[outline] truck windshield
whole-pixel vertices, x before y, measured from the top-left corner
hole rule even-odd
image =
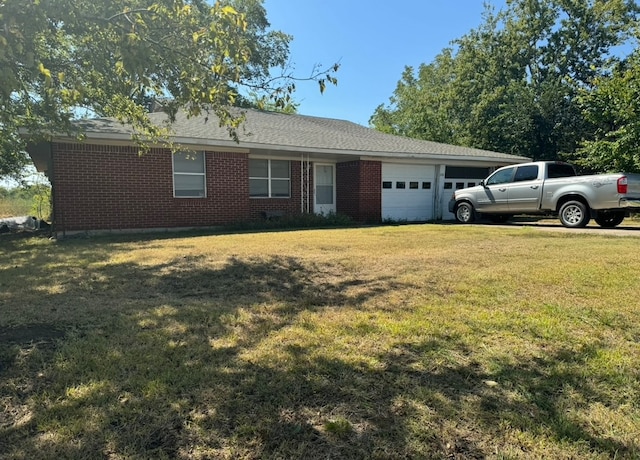
[[[547,170],[547,178],[554,178],[569,177],[576,176],[576,172],[572,166],[568,164],[558,163],[549,163]]]

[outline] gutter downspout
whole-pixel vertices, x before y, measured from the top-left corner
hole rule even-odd
[[[307,181],[306,186],[306,193],[307,197],[306,204],[306,213],[309,214],[310,212],[310,168],[311,170],[310,161],[310,155],[308,154],[307,153],[306,176]]]
[[[434,220],[439,221],[443,221],[443,213],[442,198],[444,194],[444,181],[445,177],[446,165],[437,165],[436,171],[437,170],[436,174],[434,187],[435,191],[434,196]]]

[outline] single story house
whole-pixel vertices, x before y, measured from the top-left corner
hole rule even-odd
[[[173,126],[173,143],[186,148],[184,152],[172,153],[169,148],[155,147],[142,156],[131,140],[131,129],[112,119],[85,120],[86,138],[83,142],[57,135],[50,141],[29,146],[28,151],[38,170],[46,173],[52,184],[53,206],[53,228],[58,236],[80,232],[137,231],[176,228],[210,227],[276,215],[293,215],[303,213],[343,213],[360,222],[445,220],[454,218],[446,209],[452,190],[476,184],[496,167],[528,161],[525,157],[388,135],[348,121],[254,110],[246,110],[246,122],[238,129],[239,142],[232,140],[226,129],[213,120],[179,114]],[[167,116],[162,113],[151,113],[152,120],[159,123]]]

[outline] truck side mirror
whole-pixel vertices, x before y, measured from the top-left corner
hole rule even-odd
[[[483,187],[485,187],[485,181],[484,179],[480,181],[479,185]]]

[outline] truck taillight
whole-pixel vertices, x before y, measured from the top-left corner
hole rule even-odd
[[[628,190],[628,181],[626,176],[621,176],[617,181],[617,192],[620,194],[626,194]]]

